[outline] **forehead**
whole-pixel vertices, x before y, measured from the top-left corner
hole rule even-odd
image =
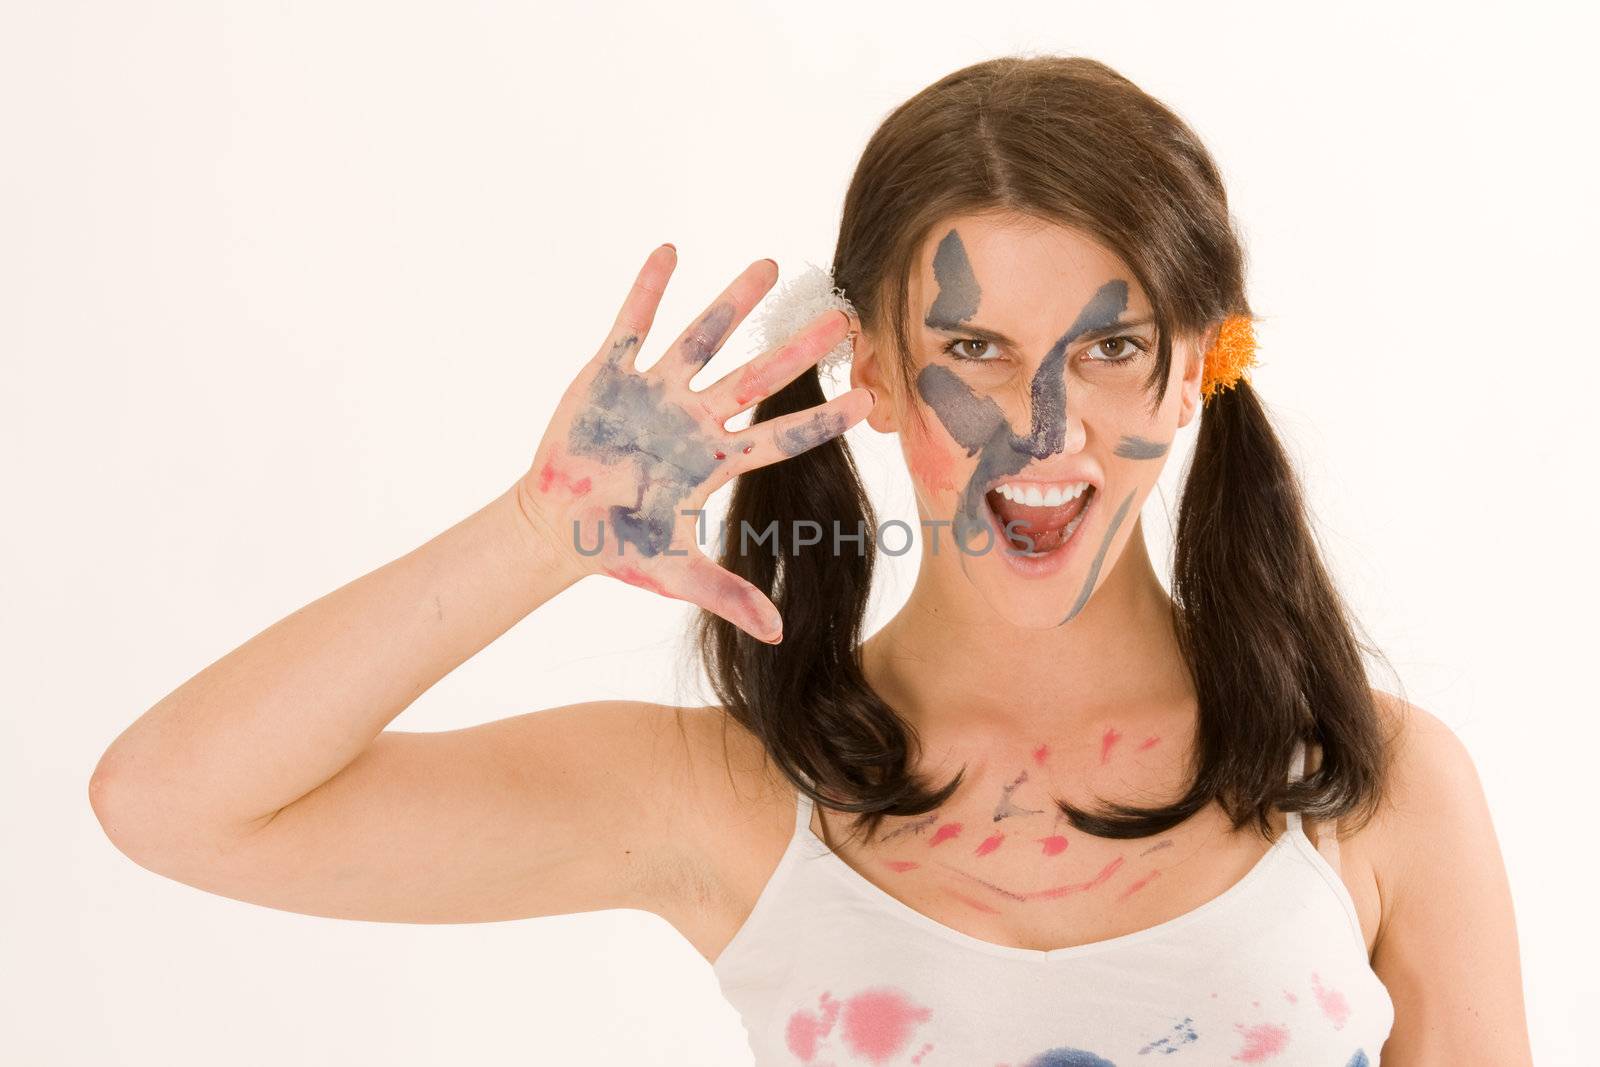
[[[910,280],[914,319],[917,323],[939,295],[938,275],[948,276],[952,259],[965,259],[976,287],[976,308],[972,321],[1000,327],[1004,319],[1071,319],[1108,281],[1121,280],[1128,282],[1128,312],[1148,312],[1149,304],[1143,291],[1121,258],[1082,232],[1056,223],[1011,213],[952,216],[933,227],[924,241]]]

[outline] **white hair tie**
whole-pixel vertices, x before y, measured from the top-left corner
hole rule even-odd
[[[855,315],[854,306],[835,284],[831,271],[808,262],[804,270],[769,294],[759,307],[756,319],[757,334],[761,352],[770,351],[786,342],[797,332],[826,310],[836,309]],[[853,337],[848,335],[818,361],[818,366],[831,376],[840,368],[847,365],[853,354]]]

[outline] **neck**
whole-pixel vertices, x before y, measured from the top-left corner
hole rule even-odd
[[[927,756],[936,760],[943,751],[1032,750],[1039,745],[1079,749],[1095,763],[1108,736],[1126,737],[1131,745],[1190,729],[1194,714],[1194,689],[1172,624],[1170,600],[1151,564],[1139,522],[1114,567],[1079,614],[1062,626],[1039,630],[1016,627],[997,615],[957,571],[924,565],[906,606],[861,647],[867,680],[917,733]]]

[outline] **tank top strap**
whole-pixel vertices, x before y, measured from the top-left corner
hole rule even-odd
[[[1291,768],[1288,778],[1289,782],[1298,781],[1304,774],[1306,751],[1305,741],[1301,740],[1297,742],[1291,761]],[[1286,812],[1286,828],[1289,833],[1301,829],[1301,814],[1296,811]]]
[[[809,826],[814,805],[813,799],[797,786],[796,791],[796,805],[794,835],[798,838]]]

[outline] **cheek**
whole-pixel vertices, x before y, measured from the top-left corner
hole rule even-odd
[[[926,495],[956,490],[958,454],[962,452],[953,441],[939,440],[919,427],[911,426],[906,432],[906,454],[910,472],[919,489]]]

